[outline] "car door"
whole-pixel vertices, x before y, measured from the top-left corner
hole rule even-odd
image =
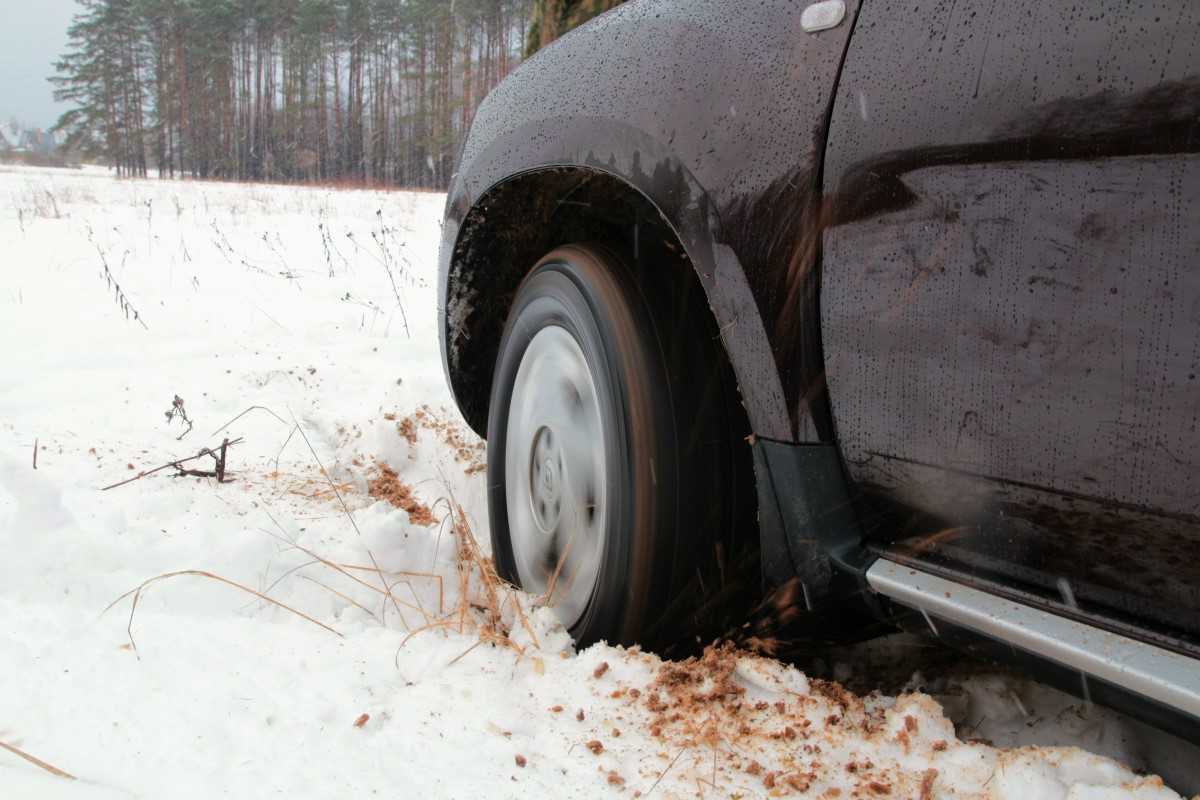
[[[833,417],[846,468],[862,500],[870,536],[891,554],[1054,609],[1195,653],[1200,652],[1200,332],[1200,5],[1188,0],[1134,3],[1112,0],[1070,4],[1028,0],[869,0],[860,9],[833,108],[823,181],[833,218],[824,233],[820,299],[823,343]]]

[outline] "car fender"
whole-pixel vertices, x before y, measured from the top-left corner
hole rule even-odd
[[[516,175],[567,166],[612,174],[647,198],[678,237],[699,277],[737,377],[752,428],[757,436],[783,441],[816,441],[822,438],[809,406],[814,381],[823,379],[818,332],[798,336],[790,323],[799,317],[816,326],[815,295],[799,295],[793,286],[816,268],[812,211],[820,207],[819,174],[829,105],[856,4],[851,2],[847,23],[819,34],[805,34],[800,23],[802,8],[784,0],[765,2],[752,17],[736,4],[711,0],[637,0],[623,5],[552,44],[499,85],[478,109],[449,190],[440,259],[440,327],[444,362],[452,390],[456,391],[456,252],[463,221],[488,193]],[[801,308],[806,297],[813,309]]]

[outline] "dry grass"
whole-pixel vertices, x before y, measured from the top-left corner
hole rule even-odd
[[[340,491],[321,461],[306,432],[293,415],[292,420],[296,430],[300,433],[310,453],[335,495],[356,535],[361,539],[362,535],[354,518]],[[373,566],[380,576],[384,592],[391,601],[405,628],[409,628],[409,624],[400,610],[400,605],[392,593],[375,556],[371,549],[367,547],[366,552]]]
[[[454,630],[461,635],[473,632],[480,639],[446,666],[455,663],[484,642],[512,649],[520,658],[526,654],[526,649],[511,638],[513,625],[519,624],[526,632],[535,648],[540,649],[541,644],[520,602],[517,589],[499,577],[491,560],[483,556],[464,512],[451,496],[445,502],[449,510],[446,517],[456,541],[458,584],[458,604],[447,613],[408,633],[397,650],[397,662],[400,651],[417,635],[432,630]],[[511,603],[513,611],[513,623],[506,623],[504,609]],[[472,590],[472,579],[477,582],[478,592]]]
[[[69,189],[62,189],[54,187],[36,186],[31,182],[27,183],[28,191],[28,198],[31,203],[32,216],[48,219],[62,219],[63,215],[59,203],[60,198],[59,192],[63,193],[62,202],[71,202],[71,193]]]
[[[388,571],[384,574],[389,575],[432,579],[437,585],[438,589],[438,598],[439,614],[444,613],[444,585],[442,576],[433,573],[413,571]],[[376,572],[376,568],[357,565],[344,564],[340,564],[339,567],[346,569],[371,572]]]
[[[71,780],[78,780],[75,776],[27,753],[16,747],[7,743],[0,741],[0,748],[5,750],[50,773],[56,776]]]
[[[439,501],[447,510],[442,522],[448,526],[454,538],[457,564],[457,600],[453,607],[446,608],[444,577],[434,572],[385,569],[373,560],[371,565],[338,563],[283,536],[281,526],[272,518],[281,533],[271,535],[308,556],[317,563],[391,602],[421,615],[424,624],[412,627],[401,617],[406,633],[396,653],[419,634],[434,630],[452,630],[461,635],[475,633],[480,639],[446,666],[455,663],[484,642],[509,648],[522,657],[527,650],[511,638],[513,625],[520,625],[536,649],[542,646],[519,598],[519,590],[498,577],[492,560],[484,556],[464,511],[447,490],[449,497]],[[429,581],[437,586],[438,598],[436,611],[423,607],[412,584],[413,580]],[[346,594],[308,576],[302,576],[359,608],[382,623],[383,618]],[[413,594],[411,603],[397,597],[393,589],[404,583]],[[374,575],[381,585],[361,579],[356,573]],[[511,616],[505,617],[510,608]]]
[[[294,608],[272,598],[265,594],[237,582],[203,570],[182,570],[161,574],[145,580],[135,588],[123,594],[114,600],[104,609],[103,614],[127,597],[133,597],[127,631],[130,644],[136,655],[138,651],[136,643],[132,635],[132,626],[138,603],[144,590],[156,582],[180,576],[196,576],[226,584],[300,617],[340,637],[343,635],[329,626]]]
[[[314,561],[346,577],[358,585],[382,596],[385,600],[383,608],[386,612],[386,600],[391,600],[405,628],[409,627],[401,611],[400,605],[425,615],[424,610],[418,605],[413,605],[396,598],[391,590],[395,583],[389,584],[385,575],[398,573],[388,573],[376,566],[361,568],[380,577],[381,586],[376,586],[361,579],[351,573],[348,569],[285,537],[268,531],[269,535],[311,557]],[[269,519],[282,531],[282,526],[268,513]],[[383,613],[380,614],[380,623],[384,622]]]
[[[507,648],[523,659],[529,646],[540,649],[540,640],[524,608],[519,590],[500,578],[491,559],[483,553],[462,507],[458,504],[448,483],[444,483],[445,496],[431,507],[424,505],[387,464],[376,463],[374,476],[369,482],[369,494],[406,510],[412,523],[429,527],[439,522],[434,510],[444,508],[438,540],[448,531],[454,540],[454,574],[457,584],[448,601],[444,571],[435,549],[429,571],[387,568],[366,547],[367,564],[342,563],[296,541],[269,511],[265,512],[276,530],[261,529],[288,549],[305,555],[311,560],[296,565],[259,590],[209,571],[191,569],[168,572],[149,578],[111,602],[103,612],[132,597],[127,630],[130,648],[138,653],[132,629],[141,595],[155,583],[187,575],[222,584],[283,610],[340,637],[341,633],[313,616],[270,596],[272,588],[294,575],[317,586],[386,627],[388,608],[395,611],[404,635],[396,654],[420,633],[437,630],[478,637],[476,641],[445,666],[453,665],[484,643]],[[357,537],[362,536],[345,496],[353,484],[335,481],[318,456],[302,425],[293,418],[291,431],[304,441],[321,477],[285,487],[284,493],[338,505]],[[476,451],[426,409],[421,409],[412,422],[432,428],[454,448],[459,458],[470,459]],[[417,592],[420,585],[436,589],[436,608],[427,593]],[[373,602],[363,600],[363,589],[376,598]],[[524,633],[514,641],[513,631],[519,627]]]
[[[377,621],[380,620],[372,611],[349,596],[307,575],[302,575],[300,577],[324,589],[363,611]]]

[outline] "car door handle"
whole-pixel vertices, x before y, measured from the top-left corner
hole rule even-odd
[[[814,33],[835,27],[841,23],[845,17],[846,7],[844,0],[821,0],[806,7],[802,13],[801,20],[801,26],[805,32]]]

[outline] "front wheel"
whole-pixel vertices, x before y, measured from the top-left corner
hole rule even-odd
[[[671,323],[643,295],[629,268],[617,254],[601,246],[572,245],[552,251],[531,270],[517,292],[499,349],[489,410],[488,431],[489,512],[494,557],[500,574],[550,604],[578,642],[630,643],[654,638],[668,608],[675,608],[704,551],[713,547],[713,509],[720,509],[732,483],[709,446],[728,432],[703,429],[711,424],[703,375],[693,374],[697,386],[680,386],[680,374],[696,364],[679,364]],[[705,457],[708,464],[687,463]]]

